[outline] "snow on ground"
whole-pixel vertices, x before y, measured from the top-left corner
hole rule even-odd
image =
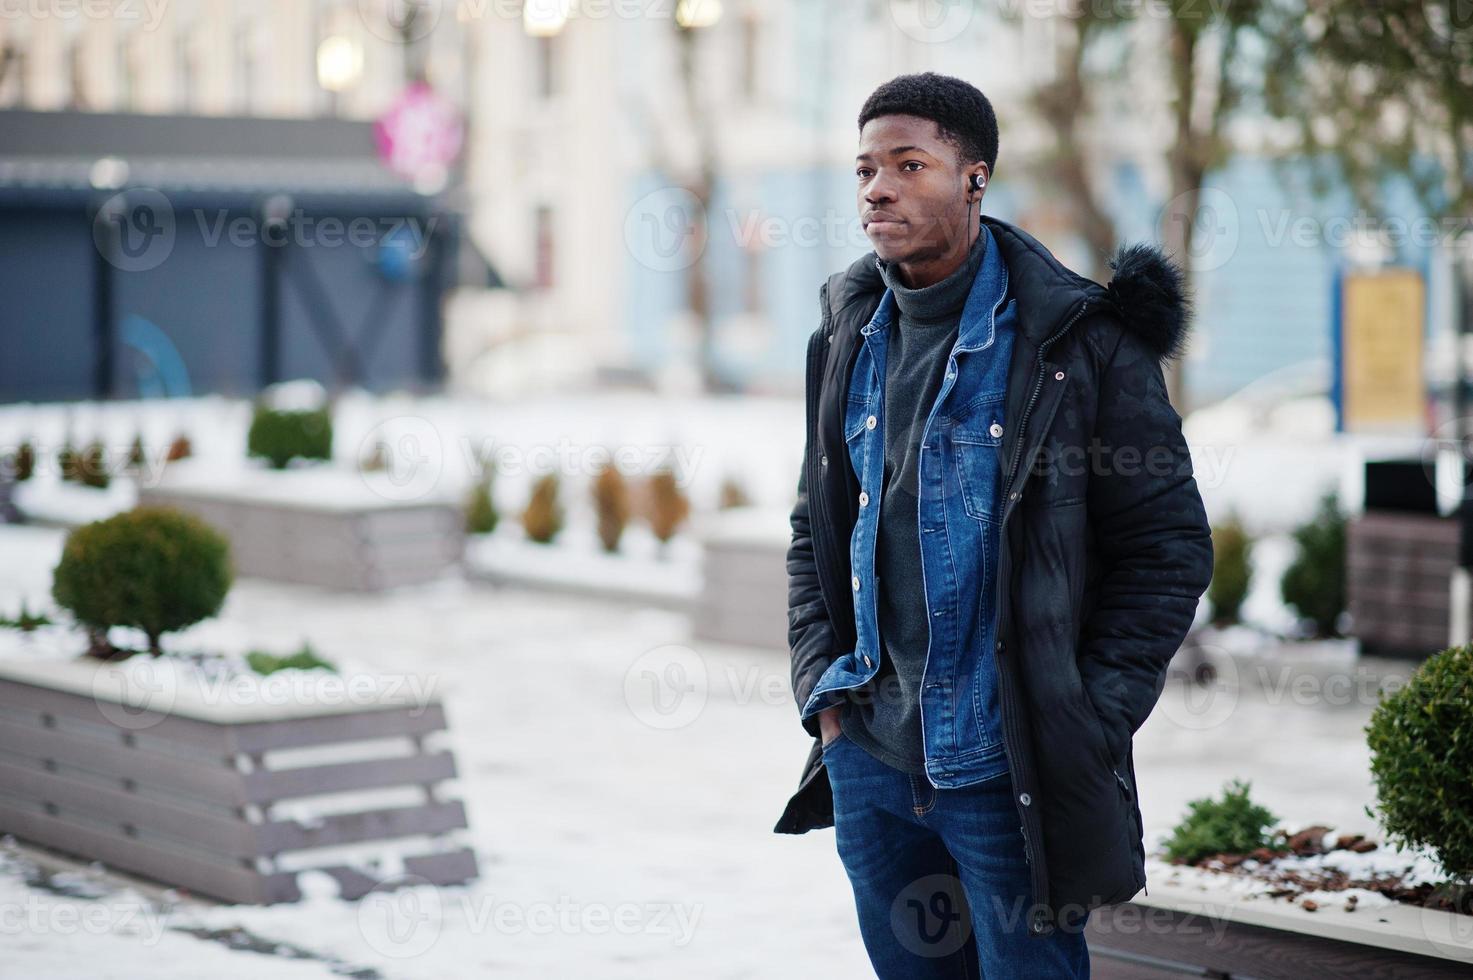
[[[49,931],[8,940],[0,976],[100,975],[96,963],[116,964],[118,976],[326,975],[331,962],[394,979],[462,975],[737,978],[818,972],[866,976],[869,971],[831,829],[796,838],[770,832],[798,777],[809,746],[790,696],[786,652],[695,643],[687,615],[643,606],[448,580],[368,597],[241,579],[220,616],[175,638],[176,649],[293,650],[305,639],[330,660],[385,672],[418,672],[444,699],[482,878],[463,888],[411,888],[351,905],[318,891],[298,905],[263,908],[186,904],[168,913],[168,924],[202,931],[246,929],[253,947],[285,942],[323,959],[287,960],[171,932],[152,950],[137,936]],[[379,441],[421,454],[426,493],[459,495],[476,475],[476,460],[503,447],[497,500],[505,516],[519,511],[535,469],[556,456],[570,478],[591,475],[589,447],[625,447],[633,472],[648,472],[663,450],[679,447],[675,471],[701,510],[713,506],[721,477],[738,473],[756,503],[781,511],[790,505],[802,449],[802,405],[795,399],[658,399],[640,395],[531,400],[512,405],[451,399],[350,396],[339,405],[337,454],[343,464]],[[1273,663],[1250,683],[1193,685],[1174,677],[1136,741],[1135,759],[1149,846],[1182,817],[1189,800],[1218,793],[1229,778],[1251,778],[1254,796],[1292,826],[1322,823],[1375,835],[1362,807],[1373,798],[1363,729],[1376,700],[1353,659],[1306,671],[1318,688],[1289,686]],[[1192,441],[1202,490],[1214,517],[1239,508],[1259,528],[1280,532],[1310,512],[1320,487],[1354,469],[1357,446],[1343,441],[1260,444],[1209,438]],[[0,409],[0,447],[29,436],[45,443],[70,430],[79,444],[99,434],[123,452],[138,429],[156,449],[187,430],[203,466],[239,470],[249,412],[244,402],[202,400]],[[0,531],[0,612],[49,607],[50,572],[61,550],[59,530],[3,527]],[[1273,593],[1289,542],[1265,540],[1248,614],[1265,627],[1282,628],[1282,610]],[[33,893],[13,871],[0,871],[0,906]],[[38,639],[32,655],[54,655],[65,640]],[[569,513],[570,527],[587,536],[587,516]],[[57,898],[81,910],[105,899]]]
[[[445,700],[461,777],[450,785],[464,797],[483,877],[470,887],[409,889],[354,905],[327,896],[273,908],[183,905],[168,916],[170,926],[220,930],[242,928],[265,943],[283,943],[393,979],[455,974],[752,977],[826,969],[841,975],[866,975],[867,965],[831,830],[790,838],[770,831],[795,786],[809,744],[790,699],[785,653],[691,642],[686,616],[633,606],[474,585],[452,579],[377,596],[337,593],[243,579],[235,586],[220,619],[180,635],[180,649],[246,636],[256,645],[289,650],[305,636],[325,657],[361,662],[367,669],[417,671]],[[1324,822],[1356,831],[1373,830],[1359,809],[1371,797],[1362,727],[1371,706],[1270,697],[1261,690],[1218,695],[1217,708],[1197,703],[1200,692],[1172,683],[1135,745],[1148,838],[1160,835],[1182,816],[1188,799],[1216,793],[1234,775],[1253,778],[1254,795],[1290,823]],[[198,956],[114,949],[138,937],[30,934],[6,963],[17,976],[49,975],[56,963],[146,963],[150,978],[193,977],[225,947],[200,941]],[[41,590],[62,532],[35,528],[0,528],[0,550],[22,560],[0,563],[0,608]],[[13,877],[0,875],[7,896],[25,896]],[[262,953],[243,950],[228,955],[260,965]],[[171,931],[168,948],[195,940]],[[322,965],[292,961],[280,967],[306,970]]]

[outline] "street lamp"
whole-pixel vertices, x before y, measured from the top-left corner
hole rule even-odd
[[[527,0],[523,7],[523,25],[525,33],[532,37],[552,37],[561,32],[571,12],[572,0]]]
[[[713,26],[719,21],[722,14],[722,0],[678,0],[675,12],[675,17],[678,25],[683,28],[690,29],[705,28]]]
[[[316,60],[318,81],[322,88],[335,94],[339,94],[355,86],[362,76],[364,57],[362,48],[356,40],[342,35],[331,35],[322,41],[317,50]]]

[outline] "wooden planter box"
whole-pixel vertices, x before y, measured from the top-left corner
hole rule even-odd
[[[1312,913],[1283,899],[1247,898],[1228,889],[1152,882],[1149,893],[1121,905],[1094,910],[1086,929],[1093,964],[1099,976],[1126,976],[1139,980],[1185,976],[1271,980],[1362,980],[1366,978],[1432,980],[1473,977],[1473,917],[1405,905],[1363,907],[1349,913],[1333,902]]]
[[[402,853],[402,871],[437,884],[463,883],[478,875],[474,852],[446,836],[468,825],[462,802],[440,798],[439,784],[457,774],[449,751],[425,751],[424,738],[447,727],[443,707],[436,701],[415,705],[409,698],[381,698],[382,704],[207,704],[202,691],[163,689],[145,708],[125,707],[98,675],[111,668],[80,660],[0,661],[0,831],[228,902],[262,904],[300,899],[295,874],[317,868],[336,878],[343,898],[360,898],[384,878],[360,859],[349,865],[311,849],[351,846],[384,854],[395,873]],[[318,794],[387,790],[419,798],[419,804],[360,808],[322,807],[323,815],[300,820],[269,816],[274,803],[310,812]],[[418,845],[385,843],[411,836]]]
[[[1354,633],[1366,653],[1425,657],[1448,646],[1450,623],[1450,581],[1456,563],[1459,532],[1456,518],[1406,513],[1368,511],[1362,516],[1348,521],[1346,548],[1348,604]]]
[[[449,502],[429,500],[398,501],[374,494],[356,473],[310,470],[289,471],[245,471],[225,484],[194,474],[140,490],[139,504],[167,505],[192,513],[218,529],[228,537],[238,574],[338,589],[371,591],[422,582],[439,577],[461,559],[465,539],[461,511]]]

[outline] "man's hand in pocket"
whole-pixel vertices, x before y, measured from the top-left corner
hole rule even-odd
[[[841,733],[840,717],[842,709],[837,705],[823,710],[818,714],[820,730],[821,742],[824,747]]]

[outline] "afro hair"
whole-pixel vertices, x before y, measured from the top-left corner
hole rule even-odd
[[[932,72],[897,76],[879,87],[865,101],[858,118],[859,129],[876,117],[901,114],[930,119],[937,124],[943,138],[956,146],[963,166],[981,159],[987,163],[989,172],[994,172],[999,142],[997,120],[991,103],[979,89],[962,79]]]

